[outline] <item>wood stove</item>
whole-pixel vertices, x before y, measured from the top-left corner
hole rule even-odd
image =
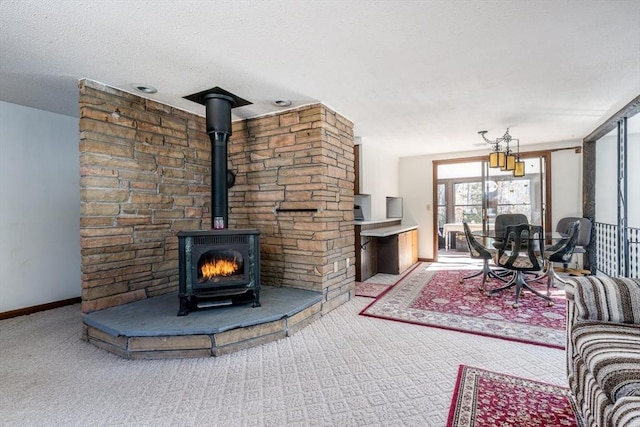
[[[234,185],[236,175],[227,168],[227,149],[228,139],[232,132],[231,108],[252,104],[217,86],[185,97],[206,107],[206,130],[212,143],[211,160],[212,182],[211,191],[212,231],[184,231],[178,233],[179,243],[179,309],[178,316],[185,316],[193,309],[253,301],[253,307],[259,307],[260,272],[259,233],[256,229],[228,229],[228,189]]]
[[[259,307],[260,275],[259,230],[250,229],[223,229],[221,230],[188,231],[178,232],[179,250],[179,300],[180,304],[178,316],[184,316],[194,309],[253,301],[253,307]]]

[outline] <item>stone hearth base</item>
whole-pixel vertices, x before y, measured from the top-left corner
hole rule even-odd
[[[114,307],[84,315],[84,339],[101,348],[127,359],[149,359],[206,357],[217,356],[256,346],[291,335],[310,323],[321,315],[322,295],[317,292],[292,288],[263,286],[260,295],[262,307],[252,308],[251,304],[204,309],[192,312],[187,316],[177,316],[178,306],[177,292]]]

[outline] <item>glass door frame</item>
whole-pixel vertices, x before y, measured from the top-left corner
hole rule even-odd
[[[524,160],[538,159],[539,163],[540,179],[538,191],[541,196],[539,203],[539,216],[541,220],[541,225],[546,233],[551,231],[551,210],[546,208],[551,205],[551,199],[550,194],[551,190],[550,179],[550,152],[531,152],[529,153],[521,153],[520,157]],[[483,210],[482,215],[483,231],[489,232],[489,205],[488,207],[489,199],[487,191],[487,182],[491,180],[491,176],[488,159],[485,159],[482,163]]]
[[[482,179],[483,194],[485,186],[485,168],[484,164],[488,161],[488,156],[474,156],[472,157],[467,157],[437,160],[432,160],[432,173],[433,179],[432,183],[433,229],[433,260],[435,263],[438,259],[439,244],[438,239],[439,232],[438,225],[438,165],[450,164],[480,162],[482,165],[479,177]],[[552,197],[551,185],[552,181],[551,170],[551,154],[553,150],[538,150],[540,151],[520,152],[520,158],[525,159],[540,158],[544,165],[542,169],[544,172],[541,184],[544,186],[543,191],[543,211],[542,216],[545,233],[551,231],[552,205],[551,201]],[[487,228],[485,215],[486,197],[483,197],[483,228]]]

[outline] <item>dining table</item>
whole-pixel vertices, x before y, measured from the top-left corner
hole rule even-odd
[[[523,272],[513,275],[511,280],[501,287],[487,291],[487,295],[491,295],[497,293],[514,286],[518,287],[522,286],[528,289],[540,297],[548,301],[551,306],[553,303],[549,296],[548,291],[546,296],[541,293],[529,285],[530,282],[536,282],[545,276],[540,276],[533,271],[524,273],[533,274],[533,277],[526,278]],[[483,241],[483,245],[488,248],[492,248],[492,242],[497,238],[506,240],[504,233],[491,228],[490,230],[477,230],[472,232],[474,236],[479,238]],[[545,242],[545,248],[552,244],[559,242],[568,237],[565,234],[554,231],[543,232],[542,240]],[[532,237],[531,240],[538,241],[540,237]],[[514,304],[514,308],[518,306],[517,297]],[[511,270],[514,274],[519,272]],[[518,289],[515,294],[520,294]],[[510,271],[506,267],[505,270]]]
[[[483,245],[487,247],[491,247],[491,242],[497,238],[501,239],[505,238],[504,234],[493,229],[486,230],[482,229],[478,230],[472,231],[472,234],[476,237],[483,239]],[[547,231],[543,233],[543,241],[548,245],[555,244],[567,238],[566,234],[555,231]]]

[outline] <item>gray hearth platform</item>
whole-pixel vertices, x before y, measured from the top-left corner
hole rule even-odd
[[[293,288],[263,286],[260,293],[261,307],[252,307],[251,303],[202,309],[191,312],[186,316],[177,316],[179,306],[177,292],[137,301],[84,315],[83,321],[85,325],[84,338],[93,344],[125,358],[145,358],[149,359],[217,356],[289,336],[321,315],[322,293]]]

